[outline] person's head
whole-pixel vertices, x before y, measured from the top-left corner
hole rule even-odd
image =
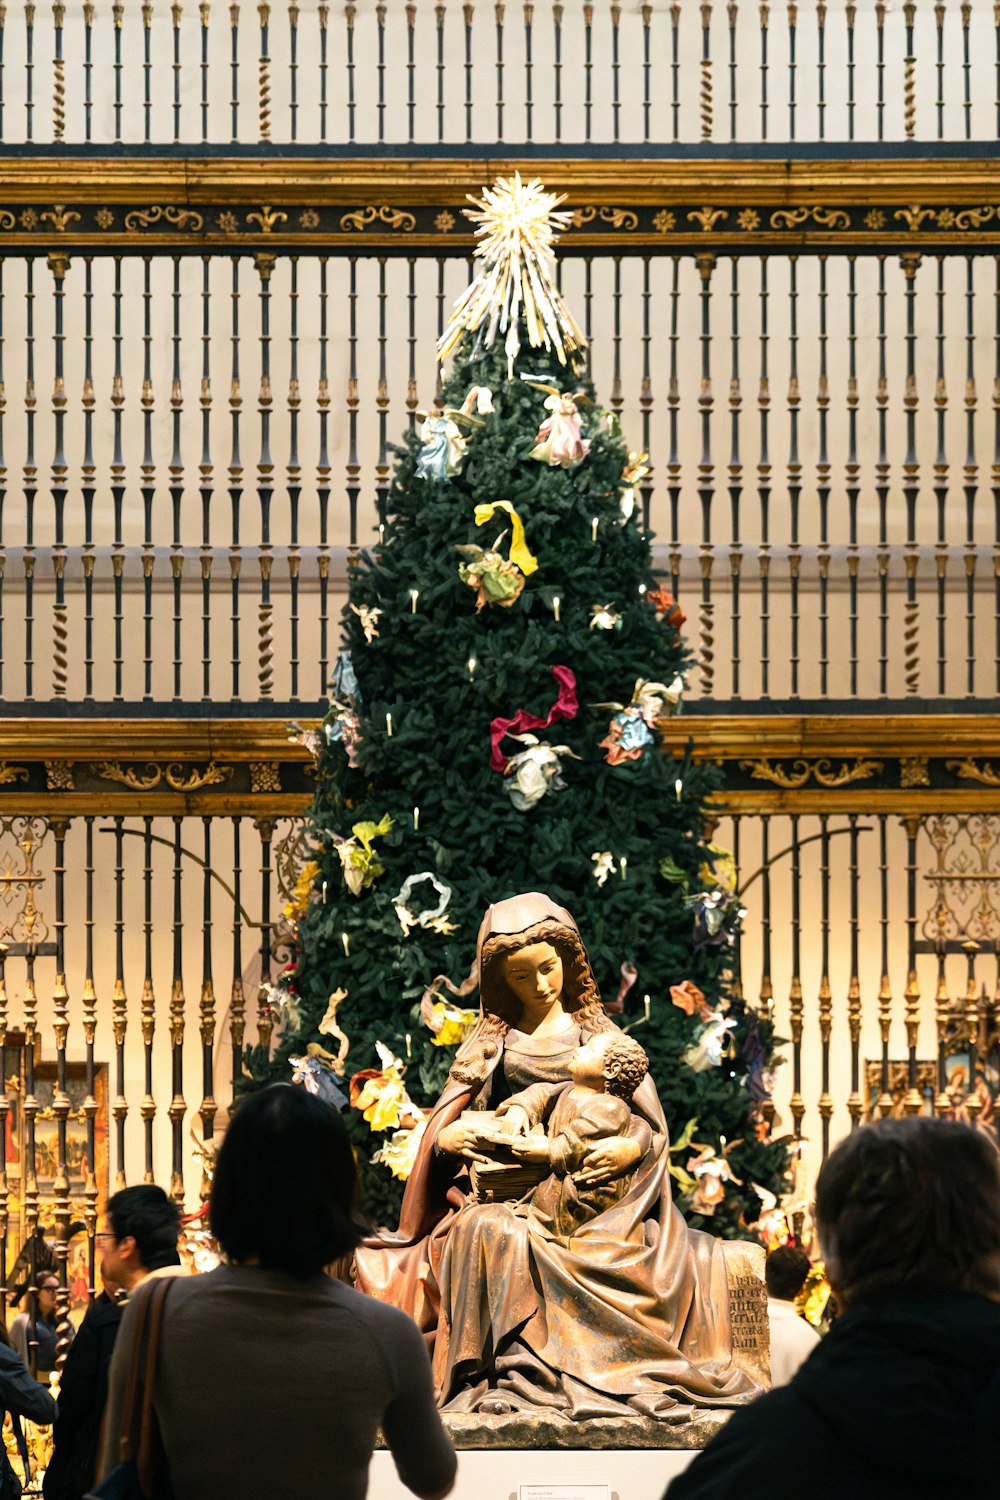
[[[180,1211],[177,1204],[159,1187],[153,1184],[141,1184],[120,1190],[109,1200],[107,1208],[107,1226],[104,1234],[106,1245],[100,1268],[102,1279],[111,1280],[130,1291],[150,1271],[179,1263],[177,1244],[180,1225]]]
[[[809,1257],[799,1248],[789,1245],[776,1247],[768,1254],[765,1266],[765,1280],[768,1295],[775,1300],[794,1301],[801,1290],[811,1267]]]
[[[59,1281],[56,1275],[50,1273],[43,1276],[39,1281],[38,1285],[37,1306],[39,1315],[47,1319],[53,1318],[56,1310]]]
[[[614,1029],[596,1033],[580,1046],[569,1060],[569,1072],[575,1082],[602,1089],[628,1103],[648,1071],[648,1058],[643,1048],[630,1037]]]
[[[603,1016],[597,989],[579,932],[552,918],[545,918],[519,933],[499,933],[486,939],[482,947],[480,989],[483,1009],[514,1025],[534,1017],[539,1009],[546,1011],[555,1003],[584,1023],[593,1011]]]
[[[940,1118],[914,1117],[880,1121],[857,1130],[835,1149],[821,1171],[816,1188],[816,1221],[829,1279],[842,1307],[888,1295],[965,1290],[1000,1299],[1000,1155],[985,1133]]]
[[[218,1153],[210,1203],[210,1226],[224,1254],[231,1262],[258,1264],[303,1280],[349,1252],[360,1242],[362,1231],[355,1219],[359,1197],[357,1171],[344,1123],[335,1109],[303,1088],[279,1083],[245,1097],[235,1111]]]

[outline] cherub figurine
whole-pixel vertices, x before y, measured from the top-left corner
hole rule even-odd
[[[548,1117],[548,1135],[510,1136],[509,1147],[523,1162],[548,1164],[552,1171],[533,1191],[524,1206],[557,1234],[566,1236],[622,1198],[630,1185],[631,1173],[597,1185],[581,1167],[586,1154],[596,1140],[627,1135],[631,1122],[631,1098],[648,1071],[648,1056],[639,1044],[615,1028],[595,1033],[569,1057],[568,1069],[573,1082],[553,1090],[551,1085],[536,1084],[500,1104],[496,1113],[507,1115],[509,1123],[533,1126]],[[524,1118],[510,1121],[512,1111],[520,1111]]]
[[[423,479],[440,479],[452,477],[459,472],[466,453],[468,439],[461,429],[459,423],[471,428],[484,426],[481,419],[462,409],[439,406],[432,411],[417,414],[424,417],[420,431],[422,450],[417,459],[416,477]]]
[[[543,406],[552,414],[541,423],[536,439],[536,445],[527,455],[556,467],[571,468],[580,463],[589,453],[589,442],[582,436],[581,419],[576,400],[583,398],[583,392],[563,393],[551,386],[529,381],[536,388],[550,392]]]

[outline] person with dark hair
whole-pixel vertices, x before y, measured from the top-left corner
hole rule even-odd
[[[26,1366],[40,1376],[49,1376],[56,1366],[58,1276],[49,1271],[40,1276],[36,1288],[30,1288],[26,1295],[28,1307],[11,1321],[8,1328],[9,1343]]]
[[[995,1493],[1000,1465],[1000,1155],[986,1134],[937,1117],[879,1121],[856,1131],[832,1153],[817,1179],[815,1216],[827,1272],[841,1314],[824,1340],[789,1383],[736,1414],[667,1491],[671,1500],[835,1500],[941,1500],[945,1495]]]
[[[440,1500],[452,1490],[457,1463],[434,1404],[429,1358],[414,1321],[326,1274],[325,1268],[354,1251],[362,1233],[355,1162],[344,1124],[336,1110],[301,1087],[276,1085],[249,1096],[236,1109],[218,1154],[210,1204],[210,1224],[228,1263],[204,1275],[179,1279],[171,1291],[161,1335],[153,1401],[175,1493],[185,1500],[270,1500],[286,1494],[300,1500],[363,1500],[377,1433],[381,1428],[404,1484],[423,1500]],[[121,1410],[139,1307],[127,1308],[113,1362],[100,1474],[105,1477],[116,1464]]]
[[[27,1475],[31,1472],[28,1448],[19,1422],[22,1416],[40,1425],[52,1424],[57,1414],[56,1401],[47,1389],[34,1378],[17,1353],[10,1345],[6,1329],[0,1320],[0,1429],[6,1417],[10,1413],[15,1441]],[[0,1496],[20,1496],[21,1486],[12,1468],[4,1446],[0,1442]]]
[[[776,1247],[768,1256],[765,1266],[770,1344],[771,1388],[787,1384],[819,1343],[819,1336],[815,1329],[797,1313],[794,1303],[805,1282],[811,1268],[808,1256],[799,1248],[788,1245]]]
[[[104,1247],[100,1269],[104,1290],[87,1310],[65,1362],[60,1378],[59,1417],[53,1433],[54,1451],[43,1483],[44,1500],[80,1500],[94,1482],[102,1421],[108,1396],[109,1371],[126,1297],[147,1279],[177,1274],[181,1267],[177,1246],[181,1215],[177,1204],[158,1185],[142,1184],[120,1190],[107,1202],[106,1227],[98,1236]]]

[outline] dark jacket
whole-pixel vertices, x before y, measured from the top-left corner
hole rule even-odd
[[[86,1312],[65,1361],[60,1382],[59,1415],[54,1430],[54,1453],[46,1473],[43,1486],[44,1500],[78,1500],[93,1485],[102,1417],[107,1398],[108,1374],[123,1309],[103,1292]]]
[[[56,1417],[57,1409],[55,1400],[45,1388],[34,1379],[16,1352],[4,1342],[0,1342],[0,1427],[6,1411],[16,1418],[25,1417],[41,1425],[52,1423]],[[0,1495],[18,1495],[21,1487],[11,1468],[5,1452],[0,1444]]]
[[[738,1412],[682,1475],[668,1487],[669,1500],[862,1500],[941,1500],[954,1495],[996,1495],[1000,1465],[1000,1305],[978,1295],[959,1293],[862,1304],[841,1318],[789,1383]]]

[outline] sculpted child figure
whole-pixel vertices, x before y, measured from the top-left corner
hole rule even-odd
[[[585,949],[571,914],[540,893],[530,893],[491,905],[478,935],[481,1020],[459,1050],[444,1090],[429,1119],[403,1201],[399,1229],[359,1248],[356,1258],[358,1287],[410,1311],[431,1343],[439,1400],[450,1410],[558,1409],[573,1419],[631,1410],[670,1421],[682,1420],[696,1407],[730,1407],[750,1400],[756,1388],[732,1360],[725,1265],[720,1244],[707,1235],[689,1230],[671,1199],[667,1128],[651,1077],[636,1083],[630,1109],[607,1088],[616,1044],[628,1041],[605,1014]],[[549,1190],[576,1221],[571,1233],[559,1233],[544,1194],[538,1206],[475,1202],[470,1194],[469,1165],[488,1160],[473,1120],[476,1111],[498,1112],[512,1144],[546,1114],[556,1151],[575,1163]],[[572,1062],[592,1039],[608,1037],[599,1049],[603,1090],[592,1099],[571,1098]],[[589,1077],[596,1076],[597,1061],[582,1064]]]
[[[626,1135],[631,1125],[630,1100],[648,1071],[648,1057],[633,1039],[612,1029],[594,1034],[573,1053],[567,1066],[572,1082],[554,1090],[543,1084],[534,1085],[499,1105],[498,1112],[517,1129],[522,1124],[530,1129],[545,1120],[548,1133],[511,1138],[508,1146],[523,1161],[547,1165],[551,1172],[526,1198],[517,1210],[535,1215],[557,1235],[571,1236],[577,1228],[621,1199],[631,1182],[630,1172],[604,1182],[583,1183],[576,1180],[593,1142]]]

